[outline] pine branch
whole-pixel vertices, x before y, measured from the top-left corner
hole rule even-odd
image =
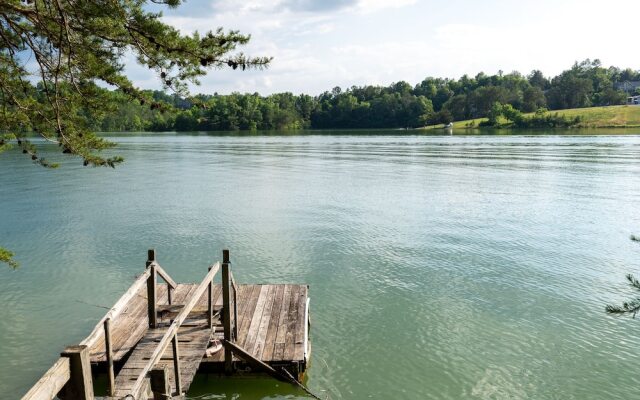
[[[156,73],[165,88],[187,97],[189,83],[198,84],[198,78],[215,68],[248,69],[266,68],[271,60],[267,57],[248,57],[236,51],[237,47],[247,44],[251,37],[233,30],[226,32],[219,28],[214,32],[185,34],[161,21],[161,13],[147,12],[144,5],[150,1],[173,8],[181,4],[182,0],[155,0],[92,2],[81,2],[70,0],[32,1],[7,0],[0,3],[0,131],[14,134],[23,153],[37,164],[50,167],[55,166],[37,155],[38,147],[26,140],[27,134],[34,132],[47,140],[59,144],[62,153],[82,157],[84,165],[113,167],[122,161],[122,157],[103,157],[100,152],[114,146],[92,132],[93,121],[88,120],[87,115],[98,115],[114,105],[114,99],[98,95],[93,87],[105,83],[116,86],[132,100],[152,110],[162,110],[158,102],[148,101],[125,75],[123,60],[127,52],[134,52],[139,63]],[[35,62],[35,70],[31,71],[25,58]],[[6,141],[0,144],[0,150],[4,149]]]
[[[637,298],[629,302],[625,302],[620,306],[616,306],[608,305],[605,307],[605,311],[610,314],[632,314],[633,319],[640,310],[640,298]]]

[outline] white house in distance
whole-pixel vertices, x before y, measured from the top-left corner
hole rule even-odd
[[[627,105],[640,105],[640,96],[631,96],[627,98]]]

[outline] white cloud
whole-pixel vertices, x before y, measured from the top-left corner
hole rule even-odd
[[[269,55],[275,59],[267,71],[239,71],[217,70],[211,72],[194,91],[227,93],[232,91],[269,93],[287,91],[317,94],[338,85],[343,87],[368,84],[388,84],[402,79],[414,84],[428,75],[455,78],[465,74],[474,75],[481,71],[488,73],[519,71],[526,74],[533,69],[541,69],[548,74],[557,74],[577,60],[599,58],[607,65],[640,68],[631,37],[624,35],[617,10],[624,9],[626,15],[640,14],[640,3],[636,0],[612,0],[607,8],[594,0],[536,0],[523,0],[517,3],[504,0],[488,0],[481,2],[450,0],[445,4],[437,0],[275,0],[238,2],[230,0],[220,0],[212,2],[189,1],[184,4],[185,10],[175,13],[167,12],[163,20],[186,33],[211,30],[221,26],[253,35],[251,42],[239,50],[254,56]],[[134,80],[145,87],[159,87],[159,83],[146,70],[128,66]]]
[[[399,8],[411,5],[416,4],[417,0],[359,0],[356,7],[361,10],[368,12],[378,11],[390,8]]]

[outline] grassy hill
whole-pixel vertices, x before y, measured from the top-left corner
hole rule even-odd
[[[571,118],[581,116],[581,121],[575,128],[609,128],[640,127],[640,106],[624,106],[616,106],[596,107],[576,109],[558,110],[549,111],[550,114],[557,114]],[[453,129],[485,129],[483,128],[478,128],[479,123],[487,119],[483,118],[453,122]],[[509,128],[511,123],[504,121],[499,128]],[[441,129],[442,125],[427,126],[426,129]],[[534,114],[525,114],[525,116],[530,116]]]

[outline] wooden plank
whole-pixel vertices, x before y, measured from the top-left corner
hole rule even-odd
[[[278,322],[278,325],[272,358],[270,358],[274,361],[278,361],[284,359],[284,352],[287,328],[287,319],[289,311],[291,304],[291,294],[293,289],[292,285],[285,285],[285,290],[283,298],[283,303]]]
[[[309,361],[311,349],[310,348],[309,338],[310,318],[309,312],[310,304],[310,299],[307,294],[307,298],[305,307],[304,326],[305,330],[304,331],[303,352],[303,356],[305,364],[306,369],[306,363]],[[308,289],[307,292],[308,294]]]
[[[135,345],[143,336],[146,331],[148,326],[147,317],[146,292],[146,287],[141,287],[139,292],[123,310],[121,314],[112,321],[112,331],[114,358],[115,361],[122,359]],[[91,361],[95,362],[106,361],[104,350],[104,334],[91,348]],[[158,285],[158,295],[161,296],[167,291],[167,285]]]
[[[242,292],[243,296],[240,298],[241,310],[239,317],[239,329],[237,343],[241,343],[245,339],[250,323],[250,319],[253,313],[261,289],[259,285],[251,285],[247,290]]]
[[[274,298],[274,303],[271,312],[271,316],[266,336],[266,340],[264,345],[264,349],[260,359],[264,361],[270,361],[272,357],[274,348],[278,325],[280,317],[284,295],[285,285],[277,285],[276,294]]]
[[[256,339],[258,331],[266,303],[271,289],[271,285],[262,285],[259,298],[254,312],[252,317],[251,322],[246,338],[242,347],[248,349],[252,349],[255,344]]]
[[[65,357],[60,357],[53,365],[22,398],[22,400],[51,400],[58,394],[70,378],[70,365],[69,358]]]
[[[275,302],[277,289],[277,285],[269,285],[269,292],[266,300],[264,309],[258,329],[255,342],[251,354],[255,357],[260,359],[264,350],[265,343],[267,340],[267,333],[272,315],[272,310]]]
[[[93,330],[90,335],[81,342],[80,345],[85,345],[91,347],[103,334],[103,326],[105,318],[110,318],[113,320],[119,315],[141,288],[143,288],[150,274],[150,270],[145,270],[145,272],[139,276],[124,294],[120,298],[116,303],[98,323]]]
[[[238,346],[245,347],[247,344],[247,340],[250,328],[252,323],[254,319],[254,314],[258,306],[258,302],[262,293],[266,289],[264,285],[255,285],[252,295],[251,303],[247,309],[245,313],[245,319],[242,324],[241,328],[239,332],[239,339],[237,342]]]
[[[295,335],[297,320],[299,299],[300,287],[299,285],[295,285],[292,291],[291,297],[290,308],[287,317],[287,329],[285,339],[285,348],[284,352],[283,359],[288,360],[293,359],[295,348]]]
[[[300,285],[300,292],[298,298],[298,303],[297,307],[298,311],[296,321],[294,339],[294,350],[292,360],[299,361],[304,361],[305,330],[306,320],[305,322],[307,299],[307,292],[308,288],[307,285]]]
[[[183,392],[188,389],[194,378],[209,341],[210,333],[207,326],[205,315],[201,313],[200,326],[180,326],[178,333],[180,370],[180,377]],[[153,330],[150,330],[140,342],[123,367],[120,371],[116,380],[117,391],[116,396],[122,397],[132,393],[139,377],[143,373],[159,343],[168,328],[164,327]],[[173,373],[174,367],[173,349],[168,347],[154,368],[161,368],[165,365],[169,370],[168,379],[172,392],[176,391],[176,380]]]
[[[237,304],[238,316],[237,325],[239,330],[241,324],[243,315],[242,314],[246,308],[247,304],[245,300],[246,292],[252,290],[250,285],[242,285],[238,286],[237,299],[238,306]],[[236,342],[238,339],[236,336]]]
[[[142,324],[142,329],[135,339],[139,341],[147,327],[146,287],[142,286],[139,290],[123,308],[121,313],[111,320],[114,360],[118,360],[121,355],[120,349],[138,326]],[[105,353],[104,330],[103,333],[94,343],[90,348],[91,362],[105,361],[106,357]]]

